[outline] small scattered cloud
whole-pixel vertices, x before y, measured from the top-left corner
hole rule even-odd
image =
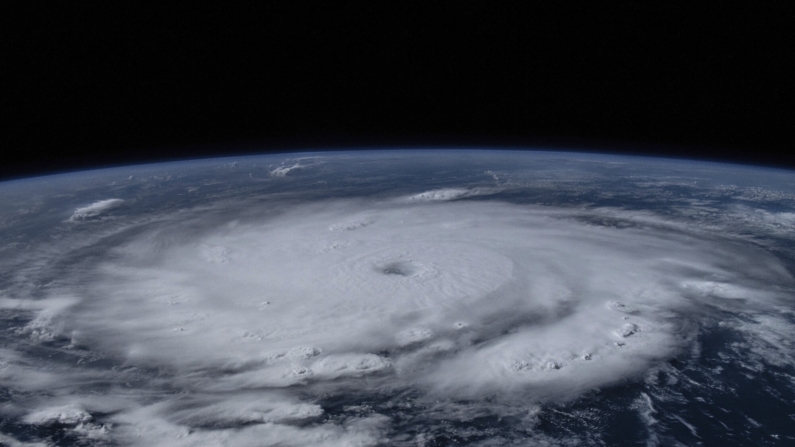
[[[451,201],[469,197],[494,194],[500,190],[493,188],[445,188],[441,189],[431,190],[408,196],[403,198],[403,201],[412,202],[428,202]]]
[[[285,160],[280,166],[276,167],[270,171],[270,175],[276,177],[284,177],[289,176],[301,171],[308,169],[317,164],[317,161],[315,157],[306,157],[304,158]]]
[[[296,171],[302,169],[304,166],[299,163],[287,166],[280,166],[270,171],[270,175],[278,177],[283,177],[287,176],[291,172]]]
[[[83,221],[96,218],[110,210],[119,206],[125,201],[121,199],[107,199],[105,200],[97,201],[85,207],[77,208],[68,221]]]

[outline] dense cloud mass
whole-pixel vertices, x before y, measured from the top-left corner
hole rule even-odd
[[[400,420],[469,420],[488,414],[515,420],[531,441],[554,442],[532,436],[540,407],[562,405],[613,385],[639,380],[668,360],[699,348],[705,319],[732,320],[756,358],[791,366],[793,326],[787,316],[792,279],[782,262],[764,247],[651,213],[512,203],[488,198],[501,188],[443,188],[377,198],[339,198],[316,201],[288,201],[257,214],[234,200],[189,208],[109,233],[100,255],[81,252],[64,275],[74,275],[34,300],[5,295],[0,308],[32,316],[14,335],[45,347],[61,340],[59,353],[86,352],[73,366],[40,368],[11,348],[3,349],[0,377],[3,386],[26,391],[32,397],[2,410],[33,426],[66,427],[79,442],[133,445],[423,445],[425,433],[396,436],[396,415],[365,404],[380,395],[395,408],[406,404]],[[117,206],[122,201],[104,200],[76,210],[69,220],[85,219]],[[332,413],[331,400],[355,395],[342,412]],[[271,169],[270,176],[283,177],[300,164]],[[648,423],[653,424],[653,404],[640,399]],[[749,315],[744,324],[720,314]]]

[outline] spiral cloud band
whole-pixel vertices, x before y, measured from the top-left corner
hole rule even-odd
[[[50,371],[26,367],[5,351],[1,381],[18,389],[39,390],[60,384],[50,396],[35,398],[16,410],[27,424],[68,426],[84,440],[106,440],[135,445],[374,445],[381,443],[422,445],[422,434],[388,440],[398,420],[365,404],[380,395],[393,400],[403,419],[468,420],[485,413],[514,418],[531,432],[538,406],[565,403],[615,384],[638,379],[667,360],[697,348],[704,316],[728,312],[768,318],[764,323],[736,327],[754,340],[766,340],[748,348],[770,362],[791,362],[792,351],[785,340],[793,330],[787,319],[769,311],[782,303],[792,279],[780,260],[761,247],[648,213],[518,204],[489,199],[496,188],[429,190],[399,197],[310,201],[288,204],[259,214],[218,212],[211,207],[183,211],[118,237],[104,255],[83,264],[80,280],[65,284],[36,302],[5,297],[0,306],[35,315],[18,333],[35,341],[69,340],[65,350],[93,352],[92,366]],[[105,201],[69,224],[80,225],[107,209],[120,210],[122,200]],[[333,413],[336,396],[358,396],[362,404]],[[107,384],[101,394],[84,387],[87,382]]]
[[[691,309],[694,290],[728,283],[740,273],[717,267],[727,257],[740,264],[767,262],[766,275],[785,274],[770,258],[725,246],[717,250],[710,244],[673,231],[619,230],[585,225],[560,214],[499,204],[457,202],[361,209],[354,204],[339,203],[301,208],[260,225],[230,225],[177,244],[162,243],[156,235],[147,235],[121,248],[123,255],[101,266],[90,296],[63,316],[65,327],[75,331],[75,343],[85,339],[101,343],[103,350],[118,351],[138,364],[167,365],[186,371],[224,370],[228,373],[201,386],[226,390],[287,386],[387,374],[407,386],[420,383],[430,391],[453,397],[523,390],[538,398],[562,398],[633,375],[680,349],[690,336],[679,315]],[[768,294],[762,289],[754,292],[761,300]]]

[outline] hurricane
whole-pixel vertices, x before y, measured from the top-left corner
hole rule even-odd
[[[57,438],[62,445],[340,445],[504,445],[528,442],[541,445],[609,444],[615,424],[638,428],[636,439],[649,446],[700,439],[705,417],[717,428],[722,399],[739,398],[734,377],[708,381],[734,365],[748,377],[774,373],[788,391],[767,390],[791,407],[795,338],[792,267],[770,238],[782,234],[771,215],[787,224],[785,210],[747,211],[748,201],[711,220],[691,217],[714,204],[690,202],[678,215],[652,205],[672,198],[653,187],[642,203],[615,203],[615,190],[587,166],[576,175],[556,170],[524,176],[476,155],[470,177],[457,172],[445,181],[389,184],[381,171],[366,180],[335,182],[353,162],[367,164],[367,156],[290,158],[282,162],[254,159],[231,165],[203,162],[188,176],[179,165],[103,174],[127,185],[122,189],[104,179],[87,194],[75,193],[51,220],[49,236],[17,244],[7,235],[0,307],[6,329],[0,360],[0,383],[6,395],[3,442],[13,445],[43,445]],[[567,188],[572,178],[603,200],[610,195],[614,203],[598,203]],[[704,404],[698,411],[673,411],[684,401]],[[751,221],[769,233],[748,236]],[[158,185],[178,183],[161,196]],[[49,214],[49,204],[35,213]]]

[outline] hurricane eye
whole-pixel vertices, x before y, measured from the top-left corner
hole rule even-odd
[[[393,275],[405,277],[412,276],[416,270],[416,269],[412,263],[404,261],[399,262],[393,262],[382,266],[380,270],[382,274],[389,275]]]

